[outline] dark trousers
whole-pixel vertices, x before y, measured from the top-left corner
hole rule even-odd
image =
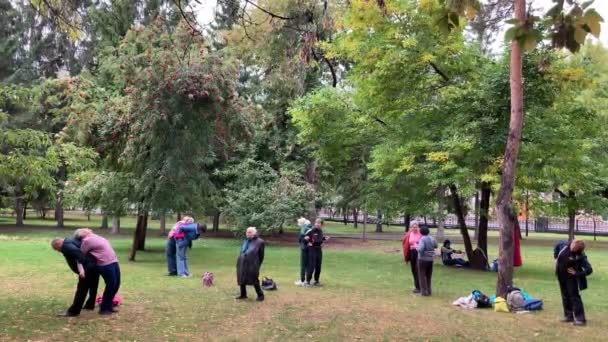
[[[417,250],[414,249],[409,251],[410,255],[410,262],[411,270],[413,277],[414,281],[415,289],[420,290],[419,276],[418,273],[418,255]]]
[[[433,261],[418,260],[418,274],[421,294],[425,296],[430,296],[432,292],[431,289],[431,283],[433,267]]]
[[[320,277],[322,261],[322,249],[319,247],[308,247],[308,261],[306,279],[307,282],[310,282],[313,277],[314,272],[314,278],[315,282],[318,282]]]
[[[564,312],[564,317],[568,319],[574,319],[575,321],[584,322],[586,321],[582,300],[580,296],[577,279],[566,274],[558,274],[558,278]]]
[[[254,288],[258,297],[264,297],[264,294],[261,288],[259,280],[255,280],[257,281],[253,284]],[[241,298],[242,297],[246,297],[247,295],[246,289],[246,285],[240,285]]]
[[[96,269],[86,269],[85,272],[85,278],[79,278],[76,291],[73,302],[68,311],[71,315],[79,315],[84,305],[85,308],[90,309],[94,309],[97,292],[98,285],[99,281],[99,274]],[[88,293],[88,298],[85,305],[85,300],[87,296]]]
[[[111,264],[103,266],[97,266],[98,270],[105,283],[105,287],[102,298],[102,301],[100,305],[100,312],[109,312],[113,310],[113,304],[112,304],[114,296],[116,295],[119,289],[120,285],[120,271],[119,264],[116,262]]]
[[[467,267],[469,266],[469,262],[464,260],[460,258],[453,258],[455,259],[451,259],[443,260],[443,264],[447,266],[451,266],[458,265],[463,267]]]
[[[309,255],[308,250],[306,247],[303,249],[301,249],[300,269],[300,278],[301,282],[304,282],[308,266],[308,261]]]

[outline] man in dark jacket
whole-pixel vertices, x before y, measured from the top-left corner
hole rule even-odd
[[[52,248],[63,254],[71,270],[79,276],[77,288],[72,305],[65,311],[58,313],[57,316],[64,317],[71,317],[79,315],[84,303],[84,309],[89,310],[94,310],[97,291],[99,280],[99,274],[97,270],[95,258],[89,255],[84,255],[81,251],[81,242],[78,238],[69,237],[64,239],[60,238],[53,239],[51,243]],[[90,295],[85,304],[87,293]]]
[[[308,255],[308,268],[307,270],[305,287],[311,287],[310,283],[313,277],[314,272],[314,286],[320,286],[319,277],[320,277],[322,262],[322,244],[330,238],[324,235],[321,228],[323,223],[320,219],[317,219],[313,227],[306,232],[304,239],[307,243]]]
[[[257,236],[257,229],[254,227],[248,227],[246,233],[246,238],[241,247],[238,259],[237,260],[237,283],[240,287],[240,296],[236,297],[236,299],[247,299],[246,286],[249,285],[253,285],[257,294],[257,301],[264,301],[264,294],[260,286],[259,276],[259,272],[264,259],[264,241]]]
[[[574,325],[581,326],[586,324],[584,309],[579,290],[583,290],[587,288],[587,282],[586,277],[592,273],[592,268],[584,252],[585,246],[584,241],[580,240],[573,240],[571,243],[563,247],[558,253],[556,259],[556,273],[560,287],[564,312],[564,317],[561,322],[573,322]]]

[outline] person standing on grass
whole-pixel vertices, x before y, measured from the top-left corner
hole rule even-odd
[[[260,269],[264,259],[264,252],[265,244],[263,240],[258,237],[258,233],[256,227],[249,227],[246,231],[246,238],[242,243],[237,261],[237,283],[240,287],[240,295],[236,299],[241,300],[247,298],[246,287],[248,285],[253,285],[257,295],[256,301],[264,301],[264,294],[261,288],[259,278]]]
[[[414,286],[413,293],[420,293],[420,287],[418,271],[418,253],[416,249],[420,240],[422,236],[419,229],[419,225],[417,221],[412,221],[410,225],[410,229],[404,236],[402,243],[404,258],[406,265],[409,261],[411,268],[411,272],[413,276]]]
[[[300,260],[300,279],[293,284],[299,286],[303,286],[305,283],[305,278],[308,265],[308,254],[307,243],[305,239],[306,233],[311,228],[311,222],[302,216],[297,222],[299,229],[299,236]]]
[[[94,233],[90,229],[84,228],[76,230],[75,236],[81,239],[81,252],[86,255],[90,253],[96,260],[96,266],[97,270],[105,282],[105,288],[103,293],[99,311],[99,315],[110,315],[116,312],[113,308],[113,300],[119,289],[121,275],[118,260],[115,252],[108,240]]]
[[[564,318],[560,321],[565,322],[572,322],[577,326],[582,326],[586,325],[586,319],[583,304],[579,290],[584,290],[588,287],[586,277],[592,274],[593,270],[584,252],[585,248],[585,243],[581,240],[574,240],[562,248],[558,254],[556,260],[556,275],[559,283],[564,313]]]
[[[169,231],[166,247],[166,255],[168,271],[168,276],[178,276],[184,278],[190,277],[190,274],[187,262],[187,250],[192,247],[192,241],[193,241],[199,238],[201,233],[206,231],[206,225],[201,225],[194,223],[193,217],[187,216],[175,224],[170,232]]]
[[[429,235],[430,232],[428,227],[422,227],[420,230],[421,238],[416,249],[418,256],[418,273],[421,296],[430,296],[432,292],[431,284],[433,267],[433,261],[435,254],[435,250],[437,247],[437,242],[433,237]]]
[[[305,287],[310,287],[312,283],[310,283],[313,278],[313,272],[314,274],[314,281],[313,286],[319,286],[321,285],[319,281],[322,264],[322,244],[331,238],[328,236],[324,236],[322,229],[323,221],[320,219],[316,219],[314,226],[306,231],[304,239],[307,245],[308,260]]]
[[[63,254],[70,269],[79,276],[76,292],[71,306],[66,310],[57,314],[60,317],[74,317],[79,315],[82,309],[89,310],[94,310],[99,280],[99,274],[96,268],[96,260],[90,255],[86,255],[81,252],[81,241],[73,237],[56,238],[51,241],[51,245],[53,249]],[[88,292],[88,301],[86,299]]]

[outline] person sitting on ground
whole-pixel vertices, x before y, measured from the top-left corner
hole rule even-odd
[[[51,245],[53,249],[63,254],[70,269],[75,273],[79,275],[78,283],[72,305],[66,310],[57,314],[57,316],[64,317],[71,317],[78,316],[82,309],[89,310],[94,310],[99,280],[99,274],[96,268],[96,260],[90,255],[84,255],[81,251],[81,241],[73,237],[67,237],[65,238],[56,238],[52,240]],[[87,301],[87,292],[89,296]]]
[[[105,288],[103,293],[99,311],[99,315],[110,315],[116,312],[113,308],[113,300],[120,287],[120,282],[121,274],[117,256],[109,241],[102,237],[96,234],[95,235],[91,229],[83,228],[75,231],[75,237],[81,239],[81,251],[84,255],[91,254],[96,260],[96,266],[97,270],[105,282]]]
[[[441,253],[442,263],[446,266],[454,266],[467,267],[469,266],[469,262],[461,258],[453,258],[452,255],[455,254],[463,254],[463,252],[459,250],[451,249],[451,241],[446,239],[443,244],[441,249]]]
[[[168,271],[168,276],[178,276],[184,278],[190,277],[190,274],[187,261],[187,250],[192,247],[192,241],[198,239],[201,233],[206,231],[206,225],[194,223],[193,217],[185,216],[182,220],[178,221],[173,227],[169,233],[166,246],[166,255]]]
[[[305,239],[306,233],[311,228],[311,223],[307,218],[302,217],[297,220],[297,222],[299,229],[299,237],[300,261],[300,279],[293,283],[298,286],[304,286],[305,282],[305,278],[308,265],[308,254],[307,243]]]

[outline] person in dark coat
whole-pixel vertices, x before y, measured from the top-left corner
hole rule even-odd
[[[320,277],[322,262],[322,244],[329,239],[329,236],[324,236],[323,232],[321,228],[323,223],[320,219],[317,219],[313,227],[306,232],[304,239],[307,243],[308,255],[308,268],[307,270],[305,287],[310,287],[312,283],[310,283],[313,278],[313,272],[314,274],[314,286],[320,286],[319,277]]]
[[[300,228],[298,241],[300,250],[300,279],[293,283],[298,286],[302,286],[306,285],[305,278],[308,266],[308,253],[307,242],[305,239],[305,235],[308,230],[312,228],[310,221],[302,217],[297,222],[299,228]]]
[[[83,308],[86,310],[94,310],[100,274],[97,271],[95,258],[90,255],[84,255],[81,251],[81,241],[73,237],[64,238],[59,238],[53,239],[51,243],[52,248],[63,254],[68,265],[73,272],[79,275],[79,278],[75,295],[71,306],[66,310],[57,314],[57,316],[64,317],[71,317],[78,316]],[[86,299],[88,292],[88,301]]]
[[[578,326],[586,325],[586,321],[583,304],[579,290],[584,290],[588,287],[586,277],[592,274],[593,270],[584,252],[585,248],[584,240],[573,240],[571,243],[563,247],[556,256],[556,275],[559,283],[562,299],[564,314],[563,322],[572,322]]]
[[[258,233],[256,227],[248,227],[246,233],[246,238],[241,247],[237,262],[237,283],[240,287],[240,295],[236,299],[247,299],[246,286],[249,285],[253,285],[257,294],[257,301],[264,301],[264,294],[261,288],[259,278],[259,274],[264,258],[264,241],[258,237]]]

